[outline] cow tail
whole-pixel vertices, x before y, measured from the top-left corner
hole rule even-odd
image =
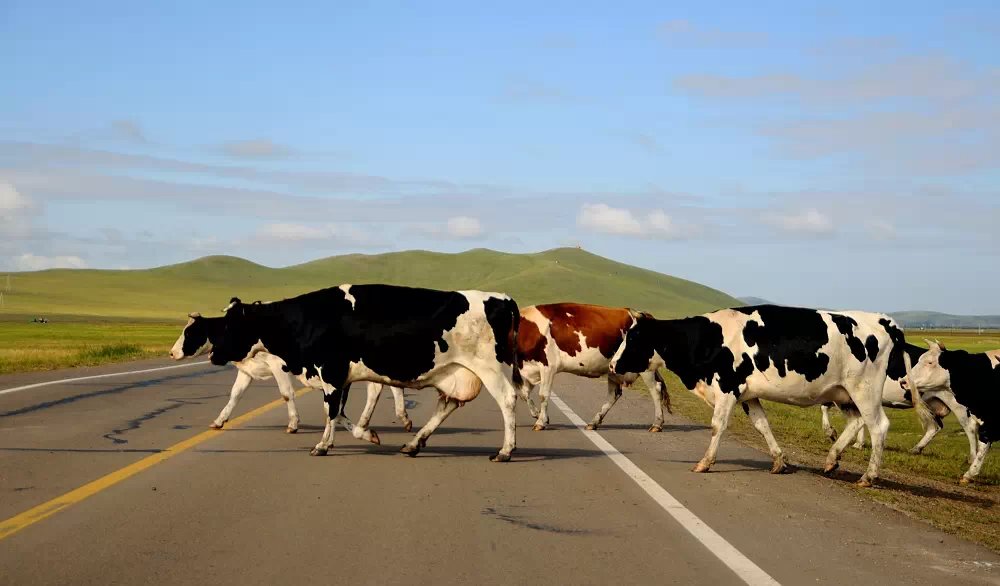
[[[523,360],[519,353],[518,344],[518,335],[520,320],[520,312],[516,302],[512,298],[509,303],[511,314],[511,325],[509,333],[509,338],[510,358],[512,366],[512,381],[519,392],[523,384],[523,379],[521,375],[521,368],[523,365]]]
[[[666,382],[658,368],[654,372],[654,379],[661,387],[662,406],[664,407],[669,414],[673,414],[671,406],[670,396],[668,391]]]

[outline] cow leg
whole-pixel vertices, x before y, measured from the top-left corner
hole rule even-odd
[[[596,430],[602,424],[603,420],[609,411],[621,396],[622,392],[620,380],[615,377],[609,376],[607,382],[607,399],[598,412],[587,426],[586,429],[591,430]]]
[[[528,381],[527,374],[522,371],[522,383],[518,386],[517,391],[519,396],[526,404],[530,415],[535,418],[539,418],[539,412],[531,398],[530,394],[536,385]]]
[[[380,396],[383,386],[382,384],[370,382],[367,385],[367,397],[366,404],[358,421],[352,431],[352,435],[357,439],[361,439],[376,444],[381,444],[378,435],[374,430],[369,428],[369,422]]]
[[[412,422],[409,418],[405,405],[405,398],[403,389],[393,386],[388,386],[393,396],[395,413],[397,417],[403,425],[405,431],[410,432],[413,426]]]
[[[539,402],[537,418],[533,428],[534,432],[543,430],[547,427],[549,420],[547,413],[548,402],[554,380],[553,368],[544,372],[539,385]]]
[[[640,376],[649,392],[653,404],[654,416],[654,420],[648,431],[651,432],[660,432],[664,423],[664,408],[669,406],[669,395],[665,395],[666,390],[662,388],[654,373],[648,371],[641,374]]]
[[[872,385],[866,381],[862,381],[861,386],[852,398],[860,411],[864,423],[868,430],[872,447],[868,469],[858,482],[860,487],[870,487],[876,482],[881,465],[886,435],[890,425],[888,418],[881,403],[881,397],[871,391]],[[879,388],[884,384],[884,380],[878,382]]]
[[[977,453],[969,470],[964,473],[959,482],[964,485],[968,484],[979,474],[984,461],[991,444],[979,441]]]
[[[458,402],[449,398],[443,393],[439,393],[439,397],[436,412],[408,443],[403,446],[400,451],[412,457],[417,455],[422,448],[426,445],[426,440],[448,416],[456,410],[459,406]]]
[[[712,424],[712,437],[708,448],[702,459],[696,464],[692,470],[699,473],[707,472],[715,462],[722,435],[727,427],[737,400],[734,393],[723,393],[713,386],[711,391],[715,394]]]
[[[490,461],[505,462],[510,460],[512,452],[516,449],[516,425],[514,408],[516,401],[517,391],[502,371],[497,370],[489,372],[476,373],[480,378],[497,403],[501,410],[504,427],[504,442],[498,453],[490,457]]]
[[[249,387],[253,380],[250,375],[239,369],[237,377],[231,389],[230,398],[228,402],[210,426],[212,429],[221,429],[229,419],[233,410],[236,406],[245,390]]]
[[[839,467],[839,461],[843,452],[846,448],[851,439],[864,424],[857,409],[852,405],[841,405],[840,410],[844,414],[847,421],[845,426],[839,438],[835,441],[828,454],[823,472],[825,474],[830,474]]]
[[[822,428],[825,433],[832,443],[837,440],[838,436],[836,429],[832,426],[829,415],[829,408],[831,404],[821,404],[822,420]]]
[[[916,411],[924,431],[924,435],[913,448],[908,451],[912,454],[920,454],[922,451],[943,427],[941,420],[931,410],[917,409]],[[970,457],[967,461],[971,464],[976,452],[976,439],[974,434],[970,438]],[[959,418],[960,423],[962,418]]]
[[[327,423],[320,441],[311,451],[309,455],[318,456],[325,456],[334,443],[335,427],[337,422],[342,423],[348,431],[353,431],[354,426],[343,412],[350,386],[345,384],[337,387],[324,384],[324,411],[327,417]]]
[[[865,435],[864,427],[861,427],[857,433],[856,440],[852,446],[856,449],[863,449],[865,445],[864,439]]]
[[[784,460],[783,453],[772,433],[763,407],[758,399],[753,399],[743,403],[743,407],[755,427],[764,438],[767,444],[773,459],[772,474],[778,474],[786,471],[786,464]]]
[[[286,403],[288,414],[288,425],[286,429],[286,433],[292,434],[297,432],[300,420],[297,411],[294,398],[295,392],[292,379],[288,374],[283,372],[273,373],[276,382],[278,386],[279,392]]]

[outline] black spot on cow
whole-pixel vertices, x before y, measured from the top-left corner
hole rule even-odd
[[[751,346],[758,346],[754,361],[758,370],[765,371],[773,364],[780,377],[786,377],[789,370],[800,374],[808,381],[814,381],[826,372],[830,359],[825,353],[820,353],[820,349],[829,342],[828,329],[819,312],[809,309],[766,305],[736,308],[736,310],[749,315],[758,313],[763,324],[755,320],[749,321],[744,328],[743,335],[744,341]]]
[[[861,339],[856,336],[854,332],[857,322],[849,316],[841,314],[831,314],[831,318],[841,334],[843,335],[852,354],[859,362],[865,362],[867,355],[866,347]]]
[[[495,339],[495,353],[498,362],[514,367],[519,363],[517,356],[517,334],[521,318],[517,304],[511,298],[491,297],[484,301],[484,309],[488,322],[492,328]],[[515,385],[520,385],[522,381],[519,368],[513,368],[512,379]]]
[[[869,361],[874,362],[879,352],[879,348],[878,339],[873,335],[869,335],[865,342],[865,350],[866,348]]]
[[[443,339],[439,339],[437,342],[440,352],[443,353],[447,352],[449,346],[448,346],[447,342]]]
[[[940,354],[939,365],[948,371],[950,376],[950,387],[958,403],[966,407],[970,413],[982,421],[978,431],[980,442],[991,443],[1000,440],[1000,365],[994,367],[989,356],[980,353],[974,354],[963,350],[945,351]]]

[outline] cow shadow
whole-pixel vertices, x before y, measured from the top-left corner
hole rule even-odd
[[[661,433],[674,432],[689,432],[709,430],[712,429],[708,426],[697,424],[665,424],[661,428]],[[651,424],[601,424],[598,431],[609,430],[632,430],[647,431]]]
[[[953,490],[933,486],[908,484],[892,479],[880,478],[876,484],[877,489],[893,490],[915,496],[926,498],[942,499],[970,504],[986,509],[990,509],[997,504],[996,500],[967,493],[957,488]],[[839,469],[830,475],[824,474],[820,468],[805,468],[809,473],[826,479],[844,484],[855,484],[861,477],[862,473]]]
[[[772,462],[770,461],[742,458],[732,458],[728,459],[717,459],[711,470],[706,474],[729,474],[734,473],[757,472],[761,471],[770,473]],[[692,467],[700,461],[698,460],[674,459],[659,459],[658,462],[671,463],[687,464]],[[786,468],[780,475],[788,475],[796,473],[799,467],[786,463]],[[719,464],[734,467],[730,469],[718,469]]]
[[[604,457],[603,453],[597,450],[570,448],[555,448],[531,449],[517,448],[508,464],[527,463],[541,461]],[[486,458],[497,453],[497,447],[479,446],[435,445],[429,443],[414,459],[443,458]],[[399,452],[399,448],[385,443],[379,446],[368,444],[347,444],[333,447],[328,455],[334,456],[353,457],[359,456],[402,457],[406,455]]]

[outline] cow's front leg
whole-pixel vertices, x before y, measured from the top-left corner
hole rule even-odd
[[[772,474],[780,474],[786,470],[786,463],[783,456],[783,453],[772,433],[763,407],[758,399],[753,399],[743,403],[743,407],[755,427],[764,438],[767,444],[773,459]]]
[[[828,453],[823,473],[828,475],[834,472],[839,466],[839,461],[842,453],[856,433],[858,429],[862,427],[864,423],[857,409],[852,405],[841,405],[840,408],[846,419],[846,425],[839,438],[836,440]]]
[[[649,392],[653,404],[654,416],[654,420],[648,430],[649,432],[656,433],[661,432],[664,422],[664,408],[669,409],[669,396],[659,382],[653,372],[648,371],[641,374],[640,376]]]
[[[829,409],[832,404],[821,404],[822,422],[822,428],[824,432],[830,440],[831,442],[835,442],[838,438],[838,434],[835,428],[832,426],[829,415]]]
[[[969,470],[964,473],[959,482],[963,485],[969,484],[979,474],[984,461],[991,444],[979,441],[978,444],[977,454]]]
[[[324,410],[327,422],[322,438],[309,453],[314,456],[325,456],[334,443],[335,426],[338,421],[344,424],[347,429],[353,431],[353,426],[343,413],[343,406],[346,402],[348,392],[344,386],[334,387],[324,383],[323,387],[324,395]]]
[[[621,384],[621,380],[617,377],[609,376],[607,380],[607,399],[598,412],[587,426],[586,429],[591,430],[596,430],[602,423],[607,414],[620,397],[622,393]]]
[[[295,403],[295,392],[293,382],[290,376],[283,371],[272,373],[279,388],[279,392],[286,403],[288,415],[288,424],[286,429],[286,433],[293,434],[297,432],[300,420],[297,411]]]
[[[221,429],[229,419],[234,409],[238,403],[243,393],[249,386],[252,382],[253,378],[242,370],[238,370],[237,377],[232,387],[229,401],[228,402],[210,426],[212,429]]]
[[[694,466],[693,471],[699,473],[707,472],[715,462],[722,435],[727,427],[734,407],[737,403],[737,399],[734,393],[724,393],[714,387],[709,387],[715,396],[712,424],[712,435],[708,449],[702,459]]]
[[[426,444],[426,440],[448,416],[456,410],[459,406],[458,402],[449,398],[443,393],[439,393],[439,397],[436,412],[408,443],[403,446],[400,451],[412,457],[417,455]]]

